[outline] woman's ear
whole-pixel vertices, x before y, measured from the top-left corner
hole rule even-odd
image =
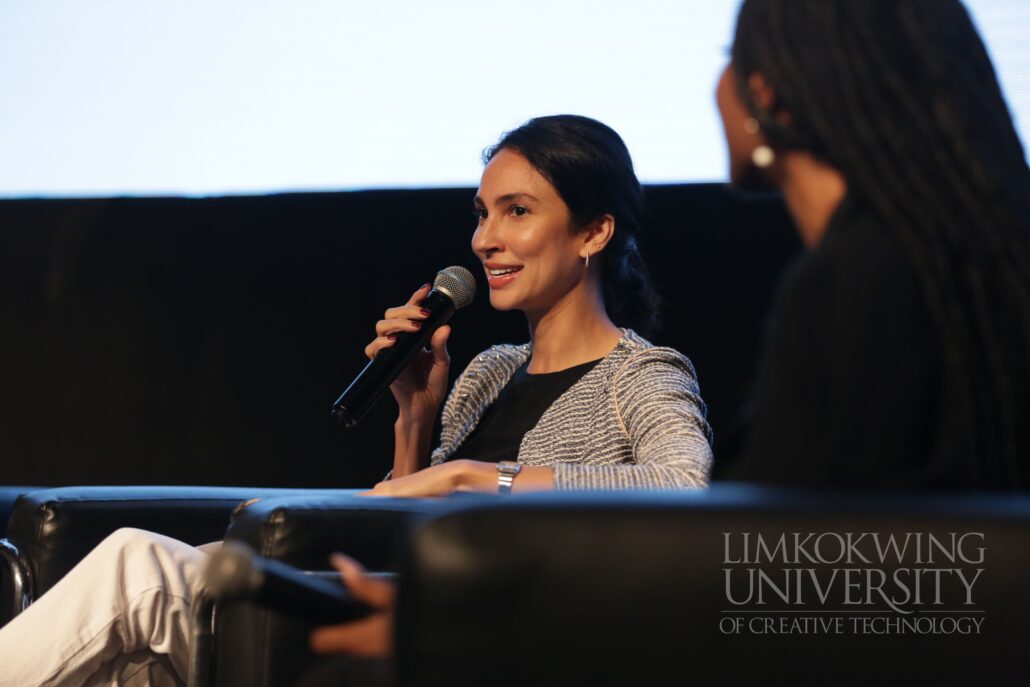
[[[592,222],[587,226],[583,234],[582,258],[599,253],[603,250],[614,235],[615,227],[615,218],[609,214],[605,214]]]
[[[752,101],[758,108],[767,112],[771,112],[776,103],[775,91],[760,72],[752,72],[748,78],[747,84],[751,97]]]
[[[783,108],[778,100],[774,89],[760,72],[754,72],[748,78],[747,85],[753,102],[758,109],[767,113],[782,125],[789,125],[792,120],[791,114]]]

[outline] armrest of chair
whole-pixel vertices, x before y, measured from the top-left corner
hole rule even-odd
[[[245,500],[289,493],[304,493],[300,490],[221,487],[161,486],[157,487],[71,487],[51,489],[24,494],[16,501],[8,527],[8,539],[27,566],[37,599],[111,532],[123,527],[132,527],[153,531],[196,545],[221,539],[230,521],[231,514]]]
[[[46,487],[16,486],[0,486],[0,537],[5,537],[8,522],[13,510],[14,503],[22,495],[33,491],[37,491]]]
[[[335,551],[341,551],[358,560],[371,570],[394,571],[398,569],[398,557],[415,526],[427,517],[452,507],[450,500],[391,498],[359,496],[359,490],[341,490],[333,493],[323,492],[265,498],[241,507],[225,534],[225,538],[243,541],[263,556],[275,559],[305,570],[329,570],[328,556]]]
[[[689,493],[557,494],[522,497],[452,512],[424,523],[416,532],[400,580],[396,643],[400,683],[432,686],[556,684],[674,684],[688,679],[727,684],[778,681],[849,684],[891,681],[971,682],[986,664],[1005,681],[1026,679],[1025,638],[1030,627],[1030,597],[1025,590],[1025,572],[1030,566],[1030,496],[843,495],[764,490],[740,486]],[[785,571],[814,569],[822,587],[830,583],[833,568],[879,569],[886,573],[886,592],[896,571],[911,584],[913,569],[962,568],[970,579],[983,568],[969,607],[964,588],[952,574],[944,580],[943,604],[936,605],[927,586],[921,604],[909,605],[907,614],[895,613],[872,592],[872,603],[864,603],[870,584],[859,574],[862,604],[847,605],[844,580],[838,578],[822,603],[810,577]],[[980,633],[855,632],[852,624],[873,617],[898,622],[917,618],[924,629],[948,616],[941,610],[956,611],[955,617],[984,619]],[[976,565],[978,536],[965,548],[974,563],[949,561],[943,552],[927,562],[929,534],[950,547],[951,533],[982,533],[986,559]],[[793,553],[775,553],[780,534],[790,548],[793,534],[826,533],[823,561],[793,563]],[[889,552],[881,562],[873,552],[872,535],[922,533],[922,562],[915,558],[914,542],[898,562]],[[870,533],[858,546],[871,560],[833,561],[835,535]],[[844,633],[790,631],[792,620],[842,616]],[[726,569],[730,569],[734,602],[728,600]],[[770,556],[755,548],[762,534]],[[764,589],[764,604],[747,595]],[[789,601],[778,598],[773,585],[789,594]],[[932,584],[932,570],[921,582]]]
[[[404,499],[358,496],[356,491],[329,495],[316,494],[265,499],[242,508],[226,533],[226,539],[243,541],[264,556],[276,559],[305,570],[325,571],[330,569],[328,558],[333,551],[345,552],[373,571],[396,571],[413,530],[428,517],[451,508],[466,499]],[[242,602],[219,607],[216,614],[215,645],[215,683],[221,687],[263,687],[291,684],[315,659],[308,647],[308,637],[313,625],[302,620],[259,607],[252,603]]]
[[[26,587],[27,581],[23,576],[24,565],[18,554],[17,549],[5,539],[8,521],[11,515],[15,501],[25,493],[41,489],[44,487],[12,486],[0,486],[0,628],[21,610],[31,597],[31,589]]]

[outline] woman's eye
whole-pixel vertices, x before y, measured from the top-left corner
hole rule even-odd
[[[511,207],[511,212],[514,216],[521,217],[528,214],[528,209],[523,206],[516,205]]]
[[[477,221],[484,221],[487,217],[487,210],[484,208],[473,208],[473,214]]]

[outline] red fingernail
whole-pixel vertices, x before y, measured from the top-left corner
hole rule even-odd
[[[420,311],[423,316],[427,317],[431,315],[431,311],[427,309],[421,309]]]
[[[422,325],[421,322],[415,321],[411,321],[412,327],[413,325],[416,329],[421,328]]]
[[[396,339],[396,335],[390,334],[392,335],[388,335],[385,337],[389,340],[394,340]]]

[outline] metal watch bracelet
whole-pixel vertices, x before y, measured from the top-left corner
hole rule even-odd
[[[498,493],[501,495],[507,495],[511,493],[514,479],[521,471],[522,467],[520,463],[509,461],[501,461],[497,463],[498,477]]]

